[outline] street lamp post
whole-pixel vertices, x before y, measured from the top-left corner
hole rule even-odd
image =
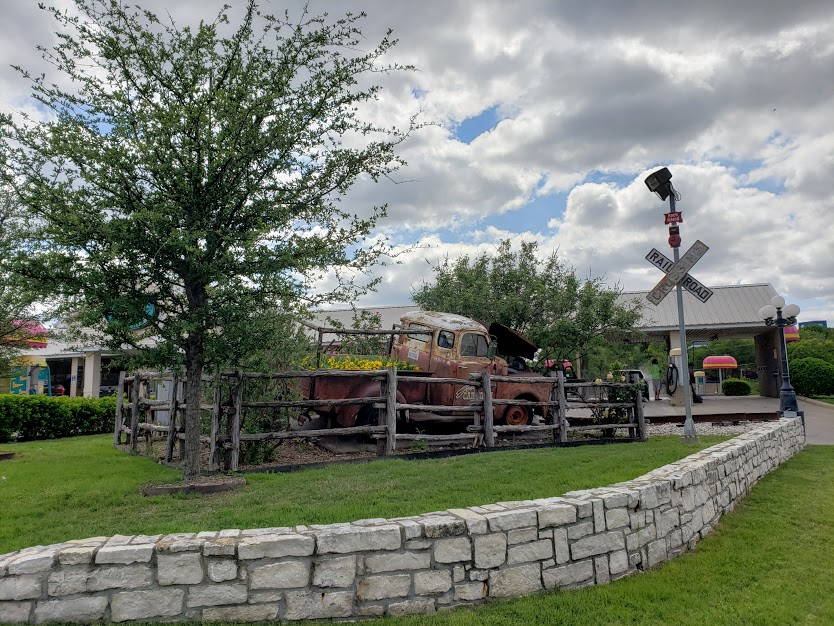
[[[782,417],[797,417],[799,410],[796,395],[791,383],[788,365],[786,344],[784,331],[785,327],[795,325],[797,316],[800,312],[799,306],[795,304],[786,305],[783,297],[777,295],[771,299],[771,303],[762,307],[758,312],[767,326],[775,326],[779,328],[781,350],[782,354],[782,383],[780,391],[780,413]]]

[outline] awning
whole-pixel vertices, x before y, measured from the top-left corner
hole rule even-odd
[[[21,348],[34,348],[39,349],[47,347],[47,329],[41,324],[35,321],[27,320],[16,320],[12,322],[13,328],[12,332],[1,339],[0,341],[5,345]]]
[[[795,326],[788,326],[784,328],[784,332],[785,342],[799,341],[800,337],[798,328]]]
[[[703,359],[703,369],[731,369],[739,367],[734,357],[727,355],[723,355],[719,356],[708,356]]]

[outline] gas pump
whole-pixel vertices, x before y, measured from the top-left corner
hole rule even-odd
[[[686,375],[682,368],[681,353],[681,348],[672,348],[669,353],[668,363],[666,377],[667,392],[671,398],[676,392],[681,382],[681,375]]]
[[[51,395],[51,380],[49,367],[44,359],[37,357],[22,357],[18,364],[12,368],[12,375],[10,379],[10,393],[22,395],[35,395],[42,394]]]

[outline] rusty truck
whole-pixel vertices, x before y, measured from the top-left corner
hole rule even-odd
[[[389,342],[389,358],[415,365],[418,371],[398,371],[397,402],[410,405],[419,404],[436,407],[431,412],[403,411],[397,420],[403,425],[413,422],[471,420],[474,413],[444,412],[441,407],[459,407],[471,405],[479,392],[475,387],[449,383],[427,384],[424,380],[431,377],[470,380],[470,374],[488,371],[491,376],[510,376],[518,379],[511,382],[492,382],[492,398],[538,402],[546,402],[550,400],[551,384],[524,380],[538,375],[529,370],[518,355],[507,359],[497,356],[497,351],[504,341],[503,354],[532,354],[537,348],[522,336],[502,326],[493,324],[488,328],[475,320],[455,314],[426,311],[415,311],[403,315]],[[333,374],[304,379],[301,392],[306,400],[324,399],[364,398],[381,395],[381,382],[367,378],[349,378]],[[314,411],[333,425],[350,426],[375,424],[378,411],[371,405],[317,406]],[[494,419],[497,423],[512,425],[532,424],[536,415],[547,417],[546,408],[520,404],[495,405]]]

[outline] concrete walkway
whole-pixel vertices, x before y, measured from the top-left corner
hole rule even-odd
[[[744,413],[749,414],[779,413],[779,398],[767,398],[758,396],[734,397],[718,395],[703,395],[703,403],[693,405],[693,415],[714,415],[718,420],[723,415]],[[798,400],[800,410],[805,413],[806,435],[808,444],[834,445],[834,405],[801,397]],[[684,406],[671,406],[667,400],[644,402],[645,415],[649,420],[653,416],[676,416],[681,418],[682,423],[685,418]]]

